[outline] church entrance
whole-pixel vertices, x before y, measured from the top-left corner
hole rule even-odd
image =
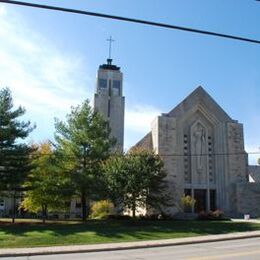
[[[188,211],[186,208],[185,212],[189,212],[198,213],[202,211],[212,211],[216,210],[216,190],[214,189],[206,190],[208,189],[193,189],[193,193],[192,194],[192,189],[185,189],[184,192],[185,196],[189,196],[193,197],[196,201],[193,209],[190,208]]]
[[[194,210],[197,214],[198,213],[202,211],[206,211],[207,209],[207,190],[205,189],[195,189],[194,192],[194,198],[196,201]]]

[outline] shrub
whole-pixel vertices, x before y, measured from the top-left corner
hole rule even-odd
[[[107,217],[108,219],[117,220],[130,220],[133,218],[131,216],[127,215],[115,214],[117,215],[114,214],[109,215]]]
[[[149,220],[158,220],[160,216],[159,214],[152,214],[144,216],[144,219]]]
[[[172,220],[173,218],[172,216],[164,212],[161,212],[161,214],[155,214],[139,215],[138,218],[140,220],[146,220],[153,221],[157,220],[155,221],[160,220]]]
[[[181,205],[184,212],[191,212],[192,208],[193,206],[194,208],[194,206],[196,202],[197,201],[190,196],[188,195],[185,196],[184,194],[181,198]]]
[[[212,212],[212,214],[213,218],[216,219],[223,219],[224,217],[224,212],[218,209]]]
[[[203,211],[199,212],[198,217],[199,220],[225,220],[227,219],[224,215],[223,211],[222,211],[218,209],[214,211],[208,211],[210,212]]]
[[[200,211],[198,215],[198,219],[201,220],[209,220],[209,213],[205,211]]]
[[[91,213],[90,217],[93,219],[103,219],[108,218],[108,216],[112,214],[114,209],[114,207],[112,203],[110,201],[106,200],[102,200],[100,201],[94,202],[91,207]]]

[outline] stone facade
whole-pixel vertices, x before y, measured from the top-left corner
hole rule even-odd
[[[238,215],[246,214],[250,214],[250,216],[255,217],[259,217],[260,215],[260,183],[241,183],[236,185],[236,190],[237,206],[238,204],[237,211]]]
[[[248,161],[247,154],[244,149],[243,125],[229,117],[225,112],[209,95],[202,87],[198,87],[181,103],[168,113],[160,115],[151,123],[151,132],[135,145],[148,149],[153,150],[161,156],[164,162],[170,194],[173,196],[176,206],[165,209],[169,214],[174,214],[179,211],[181,198],[184,194],[192,196],[196,201],[195,206],[192,210],[192,212],[206,211],[220,209],[230,215],[250,213],[255,211],[255,207],[247,208],[243,207],[247,200],[255,196],[255,201],[249,204],[260,205],[260,199],[257,192],[258,186],[248,186]]]

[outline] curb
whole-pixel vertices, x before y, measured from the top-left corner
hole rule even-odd
[[[244,232],[234,233],[222,235],[212,235],[192,237],[162,240],[141,241],[133,242],[112,243],[106,244],[83,245],[63,246],[46,247],[28,248],[4,249],[0,249],[0,258],[3,257],[33,256],[40,255],[66,254],[81,253],[99,252],[108,251],[113,251],[135,249],[174,246],[194,244],[203,243],[218,242],[223,241],[243,239],[250,238],[255,238],[260,237],[260,231],[253,231],[251,232]]]

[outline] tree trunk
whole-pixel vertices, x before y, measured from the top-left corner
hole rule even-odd
[[[132,204],[132,217],[135,218],[136,216],[136,204],[135,199]]]
[[[13,199],[13,210],[12,219],[12,223],[15,223],[16,211],[16,193],[14,190]]]
[[[46,223],[47,215],[47,206],[48,205],[42,204],[42,223],[45,224]]]
[[[86,200],[86,194],[85,190],[82,190],[81,193],[81,198],[82,214],[82,221],[85,222],[86,220],[87,215]],[[86,147],[87,146],[83,145],[83,170],[87,169],[86,168],[86,164],[87,166],[86,161],[87,163],[86,158]]]
[[[85,222],[86,220],[87,215],[86,204],[86,198],[85,191],[82,191],[81,194],[81,198],[82,214],[82,221]]]

